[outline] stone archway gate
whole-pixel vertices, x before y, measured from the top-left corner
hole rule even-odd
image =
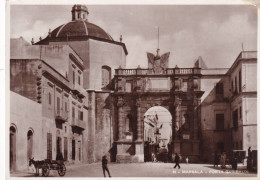
[[[200,99],[203,93],[200,89],[200,68],[168,68],[155,73],[154,69],[144,69],[138,68],[136,69],[116,69],[115,80],[114,104],[115,108],[116,135],[115,139],[117,139],[115,143],[117,148],[116,162],[143,162],[144,160],[143,138],[144,120],[144,114],[150,107],[157,106],[165,107],[172,115],[172,124],[171,153],[179,153],[183,156],[189,156],[189,160],[196,162],[199,157],[199,147],[200,139],[199,135],[200,123]]]

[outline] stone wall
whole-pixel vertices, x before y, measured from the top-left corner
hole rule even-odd
[[[38,69],[38,65],[42,62],[38,60],[18,59],[11,59],[10,62],[10,90],[30,99],[34,101],[37,101],[37,78],[40,74],[40,70]]]
[[[113,148],[112,150],[113,144],[113,129],[114,129],[113,125],[114,125],[111,112],[111,108],[112,104],[110,94],[109,92],[96,92],[96,121],[95,125],[96,131],[95,129],[96,135],[95,133],[96,138],[95,139],[95,151],[96,161],[101,161],[103,155],[107,155],[107,159],[110,159],[110,153],[113,153]]]
[[[42,105],[18,94],[14,92],[10,91],[10,126],[15,127],[16,131],[16,170],[21,171],[29,171],[29,163],[27,155],[27,134],[30,129],[33,133],[32,157],[36,160],[41,160],[45,158],[46,151],[43,151],[43,141],[42,143],[43,136],[42,132],[43,128],[42,119]]]

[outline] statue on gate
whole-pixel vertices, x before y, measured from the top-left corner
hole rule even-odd
[[[159,54],[159,50],[160,50],[158,47],[157,51],[157,55],[155,56],[154,54],[147,52],[148,62],[148,68],[153,70],[153,73],[156,74],[162,74],[166,73],[166,69],[168,68],[169,60],[169,58],[170,52],[168,52],[160,56]]]

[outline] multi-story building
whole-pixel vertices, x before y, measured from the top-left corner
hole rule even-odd
[[[83,88],[83,72],[84,67],[81,59],[69,45],[55,45],[33,46],[29,45],[21,38],[11,40],[10,77],[11,101],[11,127],[13,134],[11,140],[11,160],[10,162],[13,169],[15,163],[17,169],[24,169],[28,159],[34,157],[38,159],[45,159],[43,158],[55,159],[58,152],[62,152],[66,161],[74,162],[83,161],[83,157],[86,146],[83,137],[86,136],[87,111],[88,107],[87,93]],[[27,131],[27,141],[24,135]],[[22,103],[26,103],[26,106]]]
[[[246,151],[249,147],[256,150],[257,148],[257,132],[256,134],[257,126],[257,112],[256,108],[257,100],[257,75],[256,77],[257,69],[257,55],[255,51],[242,51],[230,68],[212,69],[204,66],[201,70],[202,74],[201,80],[202,88],[205,92],[201,100],[201,135],[203,140],[201,143],[201,156],[204,161],[213,161],[214,153],[220,153],[226,151],[229,155],[232,150],[242,150]]]

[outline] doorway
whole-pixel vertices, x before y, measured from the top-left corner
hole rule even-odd
[[[14,171],[15,170],[16,162],[16,131],[15,127],[11,126],[10,129],[10,171]]]
[[[172,133],[172,117],[170,112],[165,108],[161,106],[154,106],[147,110],[145,114],[144,115],[144,132],[143,130],[144,136],[144,160],[145,162],[150,161],[157,161],[166,162],[170,161],[171,155]]]
[[[32,130],[29,130],[27,134],[27,159],[32,158],[33,146],[33,134]]]

